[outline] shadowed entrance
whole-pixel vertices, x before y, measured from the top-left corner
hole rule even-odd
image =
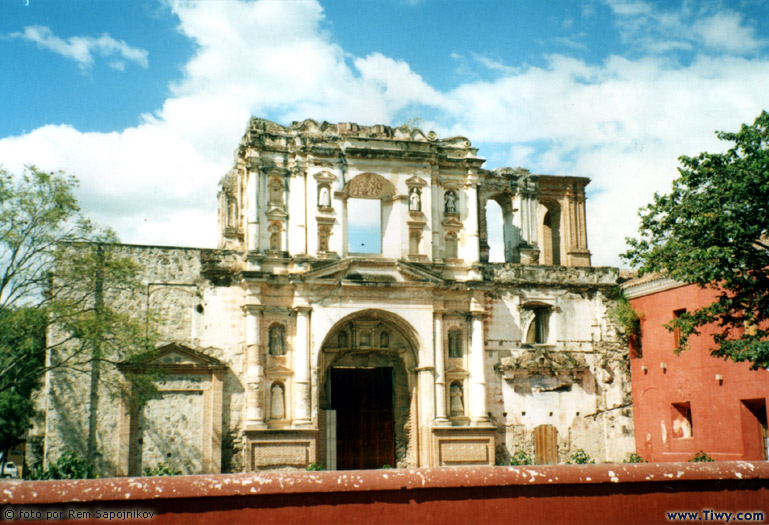
[[[324,458],[328,469],[377,469],[387,465],[400,468],[406,468],[418,465],[415,437],[419,431],[416,415],[417,401],[414,370],[417,366],[416,354],[419,338],[409,323],[398,316],[385,311],[371,309],[353,313],[338,321],[325,336],[319,358],[319,369],[323,371],[318,383],[323,386],[319,391],[319,425],[324,429],[326,438],[321,445],[323,449],[319,457]]]
[[[331,368],[331,407],[337,411],[337,468],[341,470],[360,469],[377,469],[385,465],[394,466],[395,460],[393,402],[393,370],[389,367],[378,368]]]

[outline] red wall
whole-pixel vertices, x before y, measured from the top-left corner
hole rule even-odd
[[[670,523],[666,512],[710,510],[733,513],[733,523],[737,512],[763,512],[763,516],[748,521],[769,522],[769,462],[709,463],[672,463],[510,467],[469,467],[320,472],[264,472],[244,474],[31,482],[0,482],[0,511],[6,521],[18,520],[23,511],[28,522],[33,512],[41,522],[62,517],[78,524],[91,523],[255,523],[383,523],[550,523]],[[112,522],[97,518],[96,512],[126,513],[138,519],[123,519],[125,514],[115,514]],[[712,521],[706,513],[691,521]],[[137,513],[152,513],[152,518],[139,518]]]
[[[674,318],[674,310],[685,309],[691,311],[714,302],[715,293],[711,290],[701,289],[694,285],[686,285],[633,299],[629,302],[641,317],[642,357],[635,357],[631,348],[632,384],[637,452],[645,459],[652,461],[687,461],[700,449],[716,460],[759,460],[764,458],[761,446],[760,425],[740,400],[763,399],[765,404],[769,404],[769,370],[751,371],[747,363],[736,363],[711,357],[709,350],[713,347],[712,328],[703,329],[700,335],[690,338],[688,350],[678,355],[674,354],[674,334],[663,327]],[[676,438],[672,436],[673,414],[672,403],[690,403],[693,435],[689,438]],[[716,381],[716,375],[722,375],[723,381]]]

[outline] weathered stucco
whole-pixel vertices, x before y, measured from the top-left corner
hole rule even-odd
[[[221,181],[219,194],[221,243],[218,250],[125,245],[110,247],[136,260],[143,270],[144,294],[110,297],[118,307],[145,313],[161,334],[159,362],[167,370],[159,396],[137,407],[103,393],[98,416],[101,474],[136,474],[161,462],[187,473],[297,467],[318,463],[333,468],[339,452],[333,423],[340,401],[334,398],[329,371],[334,368],[392,368],[392,465],[402,467],[505,463],[518,451],[561,463],[580,447],[598,461],[620,461],[634,450],[627,354],[609,313],[617,269],[589,267],[583,194],[588,179],[538,175],[519,168],[488,171],[467,138],[440,139],[413,129],[304,122],[285,127],[253,118],[236,154],[234,167]],[[36,429],[49,462],[65,449],[82,451],[87,387],[70,375],[54,374],[40,398],[46,419]],[[378,200],[382,208],[382,249],[380,254],[357,254],[347,251],[347,201],[352,198]],[[503,208],[505,263],[489,263],[485,203],[492,198]]]

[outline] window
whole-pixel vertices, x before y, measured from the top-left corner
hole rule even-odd
[[[693,431],[691,411],[691,406],[689,401],[684,403],[672,403],[672,438],[689,438],[693,437]]]
[[[630,354],[631,358],[643,358],[643,320],[639,320],[638,329],[637,333],[633,333],[629,334],[628,339]]]
[[[680,347],[680,339],[681,335],[679,327],[675,327],[673,332],[674,340],[674,344],[675,348]],[[673,312],[674,319],[678,319],[680,317],[686,312],[686,308],[683,309],[678,309]]]
[[[347,203],[348,245],[348,251],[352,253],[382,254],[381,201],[374,199],[364,199],[350,198]]]
[[[550,307],[540,307],[533,310],[534,318],[529,325],[529,328],[527,333],[526,342],[532,344],[544,344],[548,342],[549,333]]]

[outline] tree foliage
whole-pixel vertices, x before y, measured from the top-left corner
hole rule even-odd
[[[663,195],[655,194],[653,202],[640,210],[641,224],[639,237],[626,239],[630,248],[622,257],[643,272],[660,272],[675,280],[716,290],[717,298],[711,305],[683,314],[669,323],[669,330],[678,329],[680,334],[678,352],[685,349],[689,336],[698,334],[701,327],[711,324],[717,327],[712,355],[740,362],[749,361],[753,369],[769,368],[769,322],[769,147],[769,114],[764,110],[752,125],[743,124],[739,132],[717,132],[718,139],[734,143],[725,153],[702,153],[695,157],[680,157],[679,177],[673,183],[672,193]]]
[[[76,178],[60,173],[47,173],[29,165],[20,176],[0,168],[0,450],[13,446],[23,436],[33,407],[30,398],[45,370],[66,368],[91,379],[93,388],[100,378],[98,371],[101,363],[115,364],[149,347],[153,335],[145,318],[137,316],[135,312],[113,307],[111,299],[140,292],[137,262],[122,255],[115,245],[118,237],[110,230],[97,227],[83,216],[74,194],[77,183]]]

